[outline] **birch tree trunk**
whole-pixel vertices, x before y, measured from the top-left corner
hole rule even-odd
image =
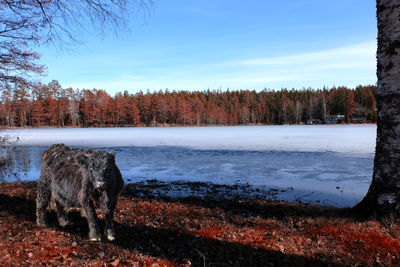
[[[377,133],[377,139],[374,164],[373,178],[368,192],[364,199],[355,207],[356,210],[364,212],[365,215],[374,216],[378,219],[391,219],[400,218],[400,3],[396,0],[377,0],[378,41],[377,58],[378,97],[377,98],[378,110]]]

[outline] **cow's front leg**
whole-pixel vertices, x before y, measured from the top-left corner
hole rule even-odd
[[[105,232],[106,236],[109,241],[114,241],[115,239],[115,234],[113,224],[113,217],[115,206],[115,205],[114,201],[110,201],[110,198],[106,191],[105,193],[104,191],[103,196],[105,217]]]
[[[50,201],[51,195],[51,191],[49,183],[49,177],[42,173],[38,183],[38,189],[36,203],[36,207],[37,225],[38,225],[42,227],[48,226],[47,225],[45,218],[46,209]]]
[[[82,206],[85,213],[86,213],[86,217],[88,222],[89,230],[89,237],[90,241],[101,241],[101,237],[97,221],[97,214],[96,214],[94,206],[91,200],[88,200],[84,202]]]

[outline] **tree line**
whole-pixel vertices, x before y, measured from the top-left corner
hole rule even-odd
[[[70,88],[63,89],[57,80],[46,85],[40,84],[33,87],[27,87],[22,84],[7,86],[2,90],[0,108],[0,125],[7,127],[105,127],[138,126],[189,125],[226,125],[323,123],[331,116],[342,115],[344,122],[376,122],[376,86],[359,86],[354,89],[343,87],[335,87],[316,90],[309,89],[299,90],[264,90],[260,92],[246,90],[234,91],[211,90],[190,92],[186,91],[175,91],[141,92],[134,94],[126,92],[118,92],[113,97],[103,90],[81,90]]]

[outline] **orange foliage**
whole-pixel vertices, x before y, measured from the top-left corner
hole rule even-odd
[[[131,94],[126,91],[118,93],[113,97],[103,90],[83,90],[63,89],[57,81],[53,81],[46,85],[39,85],[30,91],[26,88],[19,86],[5,92],[1,95],[0,110],[0,123],[5,126],[37,127],[46,126],[55,126],[60,127],[69,126],[102,127],[130,126],[145,125],[153,126],[160,125],[221,125],[274,124],[294,124],[305,123],[310,120],[315,122],[324,120],[326,116],[342,114],[346,116],[346,121],[351,122],[352,115],[372,121],[376,120],[375,86],[361,86],[353,90],[343,87],[320,90],[300,90],[263,91],[259,92],[246,90],[236,91],[229,91],[213,90],[190,92],[185,91],[175,92],[164,91]]]

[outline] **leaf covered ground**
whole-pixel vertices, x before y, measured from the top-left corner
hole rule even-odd
[[[48,214],[49,228],[41,228],[35,225],[35,211],[36,183],[32,182],[0,184],[0,265],[27,265],[82,266],[87,265],[104,266],[400,266],[400,223],[385,227],[376,221],[358,219],[352,215],[350,210],[345,210],[306,204],[237,198],[235,199],[190,197],[180,198],[160,197],[156,199],[136,194],[135,185],[130,184],[120,198],[114,217],[116,225],[117,241],[90,242],[87,237],[88,231],[85,219],[76,211],[69,213],[75,225],[64,228],[58,226],[55,213],[51,211]],[[99,219],[104,216],[99,211]]]

